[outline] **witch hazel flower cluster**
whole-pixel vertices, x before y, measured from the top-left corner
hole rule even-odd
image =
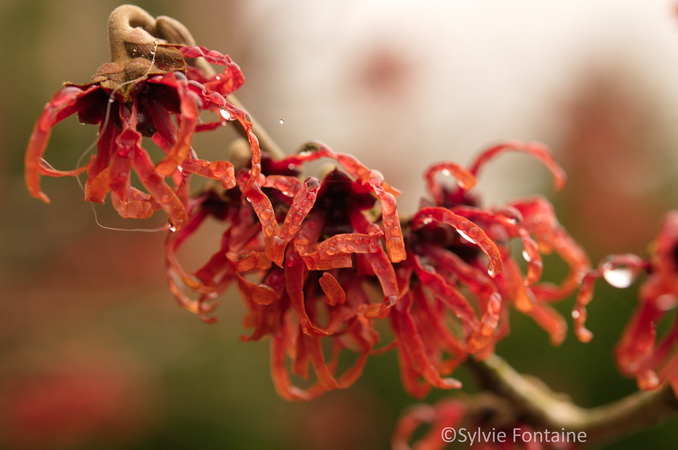
[[[481,204],[474,185],[486,163],[505,152],[527,153],[542,162],[551,173],[557,190],[563,188],[566,176],[546,147],[538,143],[510,141],[487,148],[467,167],[449,161],[432,164],[421,177],[428,193],[413,216],[400,217],[397,207],[398,190],[350,154],[337,152],[320,142],[310,142],[288,157],[261,147],[253,120],[231,95],[245,82],[239,67],[228,56],[196,45],[187,28],[169,17],[154,18],[136,6],[117,7],[109,19],[111,62],[102,65],[88,84],[67,83],[45,107],[36,124],[25,155],[25,180],[31,195],[48,202],[40,186],[41,177],[86,176],[85,201],[110,202],[121,217],[142,220],[162,210],[168,219],[165,253],[169,290],[181,306],[208,322],[215,322],[213,312],[222,293],[234,285],[246,306],[243,341],[270,341],[272,378],[278,393],[288,400],[309,400],[327,391],[348,387],[360,377],[370,355],[397,351],[401,380],[408,394],[421,399],[433,388],[450,389],[462,387],[452,374],[467,359],[483,360],[494,353],[495,345],[509,334],[509,315],[515,310],[532,318],[556,345],[566,337],[567,322],[552,306],[583,287],[574,310],[575,332],[583,341],[591,337],[583,326],[594,280],[622,267],[651,274],[641,289],[641,304],[616,351],[622,372],[638,377],[642,388],[655,388],[661,379],[676,383],[675,329],[657,344],[653,328],[676,295],[676,216],[670,215],[649,261],[630,255],[615,256],[592,271],[586,254],[558,221],[550,201],[540,195],[490,207]],[[44,159],[53,126],[73,114],[83,123],[99,126],[96,154],[75,170],[57,170]],[[191,140],[196,133],[212,131],[224,125],[236,127],[248,143],[236,161],[204,159]],[[222,228],[221,240],[196,270],[186,270],[179,255],[209,220]],[[568,274],[557,283],[542,280],[544,255],[556,253],[568,266]],[[331,162],[334,168],[312,175],[308,164],[319,160]],[[154,161],[146,146],[159,147],[163,156]],[[191,178],[207,180],[197,191],[191,191]],[[214,114],[214,121],[204,121],[204,111]],[[215,74],[210,64],[224,68]]]

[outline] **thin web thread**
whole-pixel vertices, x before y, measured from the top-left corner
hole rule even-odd
[[[110,94],[107,104],[105,116],[100,130],[105,130],[110,119],[111,109],[115,100],[114,97],[117,91],[125,86],[136,82],[148,76],[153,67],[159,42],[157,39],[154,43],[154,47],[151,53],[152,55],[151,63],[147,72],[139,77],[116,86]],[[157,228],[125,228],[113,227],[102,224],[99,220],[98,214],[93,203],[89,202],[90,206],[92,210],[95,222],[100,228],[112,231],[135,232],[145,232],[149,233],[166,231],[170,229],[169,223]],[[81,166],[83,160],[92,150],[98,142],[98,137],[85,150],[80,156],[76,163],[76,168]],[[76,179],[79,186],[83,192],[85,191],[83,183],[78,175]]]

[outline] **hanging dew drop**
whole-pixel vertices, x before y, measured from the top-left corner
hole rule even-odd
[[[176,227],[172,224],[169,224],[169,229],[171,232],[175,232],[177,231]]]
[[[281,125],[285,125],[286,122],[284,118],[280,118],[278,121],[279,124]]]
[[[626,288],[630,286],[635,279],[636,275],[636,271],[628,267],[622,266],[611,268],[603,270],[603,276],[606,281],[612,286],[618,288]]]
[[[220,110],[220,114],[224,119],[225,120],[232,120],[232,116],[226,109],[222,108]]]

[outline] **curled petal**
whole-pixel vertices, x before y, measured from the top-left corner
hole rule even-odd
[[[94,202],[103,203],[111,187],[111,182],[110,169],[111,159],[115,153],[117,138],[121,132],[112,122],[108,124],[102,124],[99,137],[97,141],[97,153],[90,165],[88,172],[88,178],[85,187],[85,200]]]
[[[293,385],[286,369],[286,350],[290,344],[291,337],[289,330],[283,330],[272,336],[271,347],[271,366],[272,376],[276,390],[281,397],[289,401],[308,400],[314,398],[309,392]]]
[[[384,298],[382,304],[378,311],[366,312],[366,316],[383,318],[387,316],[389,311],[397,302],[400,296],[398,286],[396,274],[394,268],[386,254],[381,247],[376,247],[376,251],[365,254],[364,257],[370,265],[380,284]]]
[[[319,279],[319,283],[326,297],[327,303],[332,306],[345,303],[346,299],[346,293],[334,276],[332,276],[329,272],[325,272]]]
[[[267,242],[266,248],[270,247],[273,236],[279,233],[279,226],[276,220],[274,211],[270,199],[263,192],[259,184],[255,183],[243,188],[243,193],[252,206],[261,223],[264,234],[264,238]]]
[[[580,282],[591,269],[588,257],[581,247],[557,221],[552,205],[544,197],[536,197],[531,199],[517,201],[511,204],[513,208],[520,212],[522,219],[518,222],[536,241],[540,252],[545,253],[554,251],[569,265],[569,271],[567,275],[559,285],[550,285],[544,284],[534,285],[532,289],[538,297],[548,301],[554,301],[567,297],[578,288]]]
[[[246,296],[255,303],[261,305],[270,305],[278,300],[278,294],[271,287],[264,284],[258,284],[247,281],[242,275],[236,273],[236,277],[238,281],[238,285],[242,294]]]
[[[556,189],[561,190],[564,186],[566,182],[566,175],[563,169],[555,162],[549,149],[543,144],[536,142],[526,142],[512,141],[499,144],[488,149],[478,156],[469,169],[470,173],[477,177],[479,171],[486,162],[501,153],[508,151],[515,151],[527,153],[533,156],[540,161],[545,164],[553,176]]]
[[[655,372],[648,362],[652,361],[655,343],[657,335],[656,324],[664,313],[659,310],[653,302],[644,297],[636,313],[624,331],[622,338],[615,348],[615,354],[619,368],[625,373],[637,377],[641,388],[648,389],[654,389],[658,383]]]
[[[346,233],[335,235],[313,246],[299,246],[299,253],[303,258],[309,270],[327,270],[335,268],[341,268],[352,267],[352,263],[351,254],[366,254],[376,252],[379,247],[379,235],[370,235],[358,233]]]
[[[224,98],[219,92],[211,91],[205,86],[195,81],[187,82],[196,89],[192,91],[197,93],[204,102],[211,108],[216,107],[223,115],[238,121],[242,127],[246,135],[251,151],[250,172],[250,176],[247,181],[244,192],[254,185],[259,185],[259,178],[261,174],[261,160],[262,156],[258,138],[253,132],[253,122],[250,116],[245,110],[238,108]]]
[[[552,345],[560,345],[566,336],[567,324],[560,314],[548,304],[538,302],[528,313],[541,327],[549,333],[550,339]]]
[[[598,266],[598,268],[586,274],[581,281],[581,285],[572,314],[574,322],[575,333],[580,341],[587,342],[591,340],[593,336],[590,330],[586,329],[585,324],[587,317],[587,312],[586,307],[590,302],[593,296],[595,281],[603,276],[611,285],[620,288],[628,287],[633,282],[639,271],[647,267],[647,262],[633,254],[621,254],[610,256]]]
[[[478,246],[488,258],[488,273],[493,277],[502,271],[502,260],[501,255],[496,245],[481,228],[469,220],[447,209],[440,207],[424,207],[413,218],[413,226],[415,230],[433,222],[446,223],[454,228],[466,239]]]
[[[295,195],[289,210],[279,231],[271,241],[271,246],[267,248],[267,252],[272,261],[281,266],[284,255],[284,251],[287,245],[295,235],[300,228],[303,221],[315,203],[318,191],[320,187],[320,183],[315,177],[310,177],[305,181],[300,189]]]
[[[436,176],[440,174],[448,176],[454,176],[457,180],[459,187],[465,191],[472,189],[476,184],[476,179],[473,174],[460,165],[449,162],[442,162],[430,166],[426,171],[424,176],[428,190],[437,205],[442,205],[444,201],[443,196],[443,188],[440,183],[436,180]]]
[[[224,189],[231,189],[236,185],[233,165],[227,161],[218,161],[210,162],[205,160],[189,158],[182,163],[180,167],[182,171],[199,175],[205,178],[208,178],[220,181]]]
[[[177,46],[178,50],[187,58],[196,58],[201,57],[211,64],[226,66],[234,64],[233,60],[228,55],[224,55],[215,50],[211,50],[201,46]]]
[[[452,209],[453,212],[467,218],[482,219],[501,226],[510,237],[519,237],[523,244],[523,257],[528,263],[528,269],[525,283],[531,285],[537,282],[541,277],[543,269],[543,264],[537,242],[531,238],[526,228],[519,222],[514,219],[515,216],[507,216],[503,211],[497,212],[493,212],[471,207],[460,206]]]
[[[292,197],[301,189],[303,182],[295,177],[280,175],[268,175],[262,187],[270,187],[275,189],[279,191],[284,195]]]
[[[78,101],[86,95],[98,89],[98,86],[94,85],[86,89],[70,86],[64,88],[57,92],[50,102],[46,104],[33,129],[25,155],[25,180],[29,193],[47,203],[49,199],[40,189],[40,178],[43,165],[41,161],[47,146],[51,133],[51,129],[61,120],[77,112]]]
[[[178,79],[174,74],[170,74],[163,77],[156,78],[149,80],[149,83],[158,82],[172,87],[175,89],[180,100],[180,123],[178,132],[174,139],[174,144],[169,151],[167,156],[157,165],[156,169],[158,173],[164,176],[168,176],[172,175],[188,156],[191,145],[192,138],[198,121],[199,112],[197,95],[189,89],[187,80]]]
[[[304,291],[304,285],[306,278],[305,268],[302,259],[292,250],[288,250],[285,267],[285,275],[286,291],[290,301],[297,315],[301,328],[305,334],[316,337],[329,335],[328,331],[315,326],[312,322],[308,314],[306,307]]]

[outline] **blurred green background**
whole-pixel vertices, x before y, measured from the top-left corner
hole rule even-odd
[[[536,1],[498,2],[416,2],[416,15],[411,2],[345,2],[277,1],[138,1],[152,15],[170,15],[186,24],[200,44],[232,55],[241,65],[249,82],[240,98],[289,152],[306,139],[322,139],[338,150],[353,152],[404,191],[404,206],[411,207],[422,194],[421,168],[441,158],[467,162],[471,154],[491,141],[507,137],[542,140],[550,144],[572,178],[564,193],[554,195],[542,168],[519,156],[505,157],[483,175],[479,189],[487,192],[490,203],[540,192],[553,199],[562,222],[588,250],[594,262],[609,253],[642,252],[658,230],[663,212],[675,205],[677,88],[672,85],[678,60],[678,25],[670,2],[602,2],[594,8],[586,2],[554,2],[549,8]],[[107,58],[106,19],[118,2],[0,0],[0,35],[3,41],[0,121],[0,447],[21,449],[108,448],[151,449],[159,448],[366,449],[387,448],[398,416],[416,401],[403,394],[394,353],[372,357],[361,380],[349,390],[330,393],[310,403],[287,403],[276,396],[270,379],[268,342],[241,343],[243,308],[236,293],[221,299],[216,325],[207,325],[177,307],[164,286],[162,234],[113,232],[99,228],[73,179],[45,179],[42,186],[53,202],[46,206],[28,195],[23,184],[23,152],[35,118],[63,81],[85,82]],[[520,371],[536,375],[584,406],[600,405],[635,391],[635,382],[619,375],[610,352],[635,305],[633,293],[600,285],[588,316],[596,339],[584,346],[571,335],[558,349],[550,346],[545,335],[532,321],[513,313],[510,336],[497,350]],[[96,130],[69,119],[56,128],[47,156],[57,168],[70,168],[95,138]],[[661,426],[609,445],[614,449],[675,448],[678,420],[671,419]],[[219,155],[227,146],[227,134],[196,142]],[[124,227],[107,206],[96,206],[101,223]],[[563,267],[548,259],[546,277],[557,279]],[[212,253],[207,241],[189,259]],[[447,18],[455,34],[436,31]],[[458,375],[472,392],[474,384],[461,369]],[[432,402],[449,393],[435,392],[425,400]],[[572,301],[559,306],[567,317]],[[482,77],[463,77],[465,69]]]

